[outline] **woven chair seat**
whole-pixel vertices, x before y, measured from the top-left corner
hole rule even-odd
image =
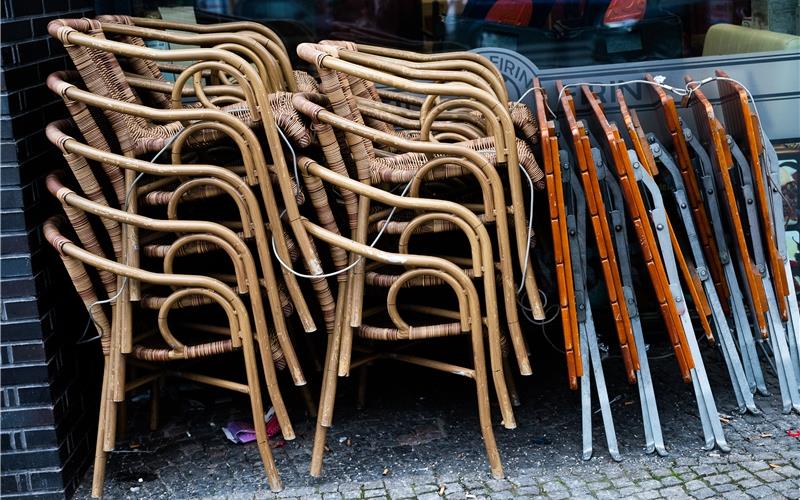
[[[406,153],[389,157],[376,157],[373,161],[373,167],[371,173],[371,182],[376,183],[385,182],[396,183],[409,182],[416,171],[429,162],[428,156],[422,153]],[[524,141],[517,139],[516,144],[520,164],[531,178],[536,189],[544,189],[544,175],[528,145]],[[456,144],[475,150],[483,155],[490,164],[495,165],[497,159],[493,137],[488,137],[461,142]],[[462,176],[467,173],[463,168],[457,165],[447,165],[442,169],[438,169],[431,174],[430,178],[435,179]]]
[[[213,356],[234,351],[231,339],[222,340],[188,346],[180,350],[168,348],[152,348],[139,345],[134,346],[132,352],[133,357],[140,360],[154,362],[164,362],[169,361],[195,359]]]
[[[366,325],[359,326],[358,333],[359,337],[372,340],[387,341],[410,340],[421,340],[440,337],[462,335],[461,324],[458,322],[446,323],[416,327],[411,327],[406,331],[401,330],[393,327],[381,327]]]
[[[387,288],[400,279],[401,275],[391,274],[387,274],[370,271],[365,274],[365,283],[370,286],[375,286]],[[407,280],[402,284],[402,288],[441,286],[448,284],[443,280],[437,276],[429,275],[424,275]],[[474,270],[470,268],[468,269],[463,269],[463,271],[469,278],[475,278]]]

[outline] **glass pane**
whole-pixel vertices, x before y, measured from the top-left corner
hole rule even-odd
[[[131,13],[159,16],[159,7],[196,7],[198,21],[203,22],[234,18],[255,20],[271,26],[289,46],[305,41],[340,39],[421,51],[467,50],[479,47],[500,47],[522,53],[541,69],[676,58],[791,49],[800,50],[797,0],[481,0],[130,0]],[[99,0],[98,12],[108,11],[104,5],[111,4],[120,12],[120,0]]]

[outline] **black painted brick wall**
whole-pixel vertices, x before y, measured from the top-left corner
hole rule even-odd
[[[71,496],[91,460],[93,448],[91,431],[96,413],[96,344],[76,345],[85,324],[85,316],[56,256],[41,234],[41,224],[56,209],[43,184],[44,174],[61,164],[61,158],[44,136],[43,129],[48,122],[65,115],[64,104],[43,85],[50,72],[66,68],[67,60],[59,43],[47,36],[46,25],[54,18],[92,16],[93,0],[1,0],[2,22],[0,29],[0,55],[2,62],[0,73],[0,384],[0,453],[1,494],[5,498],[61,498]]]

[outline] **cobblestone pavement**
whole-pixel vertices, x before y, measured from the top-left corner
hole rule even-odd
[[[608,455],[599,414],[595,415],[594,457],[588,461],[581,460],[579,396],[567,389],[561,367],[549,369],[546,362],[556,354],[544,353],[533,377],[517,378],[523,404],[516,411],[519,428],[508,431],[497,425],[495,430],[506,473],[505,480],[492,480],[485,462],[470,383],[465,379],[386,362],[370,369],[367,408],[354,409],[355,377],[342,383],[334,423],[329,435],[323,478],[315,479],[307,475],[314,421],[301,414],[293,415],[297,439],[275,450],[276,461],[286,488],[278,498],[348,499],[353,498],[423,499],[508,498],[800,498],[800,440],[786,432],[800,427],[800,416],[782,414],[775,379],[769,375],[773,396],[756,398],[763,415],[739,415],[719,354],[706,348],[704,355],[731,452],[703,451],[701,429],[691,388],[680,381],[674,359],[664,356],[651,362],[668,455],[661,458],[644,453],[637,389],[626,384],[617,359],[604,363],[623,462],[613,462]],[[128,438],[109,459],[105,494],[109,498],[271,498],[255,446],[230,444],[220,430],[227,420],[247,414],[238,398],[217,393],[183,390],[179,397],[163,398],[163,427],[153,434],[135,424],[147,418],[136,418],[137,404],[131,404],[134,423]],[[300,407],[296,392],[287,386],[284,391],[295,409]],[[77,496],[87,497],[91,477],[89,473]]]

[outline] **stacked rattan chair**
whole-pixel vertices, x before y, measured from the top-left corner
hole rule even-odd
[[[484,346],[488,342],[492,377],[506,428],[516,425],[510,401],[516,401],[501,314],[496,300],[497,277],[502,276],[507,315],[516,317],[517,298],[508,258],[498,263],[492,248],[495,239],[507,256],[510,247],[507,232],[499,239],[487,231],[486,222],[506,229],[502,182],[495,169],[508,157],[524,156],[528,176],[538,185],[540,173],[526,144],[512,140],[510,153],[499,128],[464,105],[452,111],[471,123],[469,145],[450,146],[433,141],[463,139],[463,135],[427,140],[413,132],[414,145],[445,150],[429,161],[424,155],[387,157],[384,165],[348,167],[358,153],[324,118],[337,109],[307,74],[287,70],[279,43],[247,25],[207,33],[181,25],[181,34],[140,26],[130,18],[106,17],[99,20],[57,20],[50,24],[50,33],[64,44],[78,71],[55,73],[47,85],[63,98],[76,127],[60,122],[50,126],[51,140],[63,150],[82,195],[52,175],[50,185],[70,215],[73,203],[97,217],[116,242],[111,253],[96,253],[105,260],[94,262],[109,285],[101,296],[115,307],[101,329],[108,361],[93,494],[101,494],[105,453],[114,447],[113,408],[124,400],[125,390],[142,384],[126,379],[125,366],[218,355],[223,344],[184,346],[170,331],[166,316],[171,308],[212,308],[212,292],[150,296],[151,267],[163,265],[163,274],[173,276],[173,266],[184,257],[206,258],[213,252],[226,252],[234,263],[233,271],[197,269],[193,272],[249,300],[246,312],[237,304],[230,316],[248,325],[231,324],[223,351],[238,349],[246,333],[259,353],[269,394],[286,439],[294,436],[277,384],[274,365],[287,365],[297,385],[306,383],[283,316],[296,312],[307,333],[316,329],[315,318],[320,316],[329,334],[311,473],[320,473],[326,428],[331,425],[337,375],[384,357],[471,377],[476,385],[481,433],[493,475],[502,477],[503,471],[493,434]],[[469,335],[470,367],[463,367],[430,359],[404,350],[430,338]],[[423,198],[430,183],[466,173],[477,175],[478,206],[470,208],[450,200]],[[462,232],[467,251],[459,256],[437,257],[408,251],[425,233]],[[168,347],[142,347],[138,343],[139,313],[152,306],[164,311],[157,323]],[[450,287],[455,294],[435,305],[414,303],[404,288]],[[518,324],[508,324],[522,373],[531,373]],[[185,374],[188,379],[248,392],[255,401],[258,387],[218,381],[206,375]],[[201,48],[170,51],[147,48],[143,40],[150,38],[192,44]],[[384,289],[386,306],[365,310],[364,285]],[[272,490],[282,486],[262,435],[258,438]],[[64,256],[83,256],[78,245],[55,236],[51,238]],[[363,360],[350,360],[354,333],[369,351]],[[298,280],[308,278],[316,294],[316,305],[302,295]],[[431,120],[434,129],[449,126],[451,112],[444,110],[446,120]],[[213,214],[201,209],[210,202],[230,207]],[[188,325],[207,333],[222,333],[223,327]],[[153,377],[186,373],[168,368],[157,369]],[[393,178],[370,181],[371,167]],[[98,311],[93,295],[85,301],[93,318]],[[405,341],[399,349],[376,348],[390,341]],[[534,304],[540,299],[528,267],[529,280]],[[525,223],[525,257],[529,257],[530,227]],[[81,246],[91,253],[98,245],[81,239]],[[399,181],[408,184],[400,195],[394,187]],[[162,71],[175,72],[174,81],[163,77]],[[109,268],[126,278],[110,279]],[[370,199],[381,205],[370,215]],[[80,291],[87,283],[73,278]],[[79,236],[84,224],[74,219]],[[245,373],[253,375],[249,357]],[[307,274],[295,270],[301,261]],[[483,282],[480,293],[473,280]],[[260,408],[253,403],[254,420]]]

